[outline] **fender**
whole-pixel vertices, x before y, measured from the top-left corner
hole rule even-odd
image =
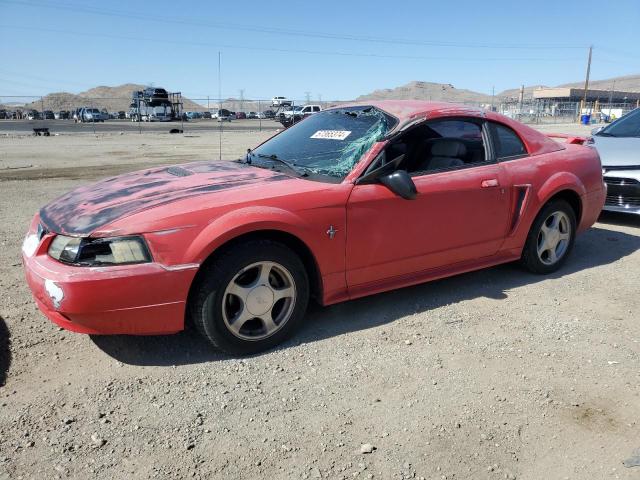
[[[530,229],[536,217],[545,204],[556,194],[565,190],[569,190],[579,195],[583,204],[586,191],[583,183],[575,174],[566,171],[559,172],[549,177],[537,191],[535,198],[535,202],[530,202],[531,207],[527,213],[527,218],[522,221],[519,229],[519,234],[526,236]],[[575,219],[579,225],[580,218]]]
[[[298,238],[309,247],[310,227],[300,216],[290,211],[275,207],[253,206],[232,211],[216,218],[205,227],[192,242],[186,253],[186,258],[193,258],[194,262],[201,263],[212,253],[223,244],[241,235],[262,230],[277,230],[288,233]]]
[[[519,222],[514,228],[512,233],[505,240],[504,244],[501,248],[515,255],[520,255],[525,240],[535,219],[543,207],[553,196],[562,191],[570,190],[575,193],[580,197],[584,207],[584,200],[586,192],[583,182],[577,176],[567,171],[554,174],[545,181],[540,188],[531,188],[526,201],[525,210]],[[576,223],[580,223],[579,217]]]
[[[537,211],[555,194],[563,190],[571,190],[576,193],[582,198],[586,195],[586,189],[583,183],[575,174],[564,171],[551,175],[538,190],[537,195],[538,202]]]

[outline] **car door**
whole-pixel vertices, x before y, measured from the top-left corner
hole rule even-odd
[[[460,119],[463,135],[455,140],[455,132],[443,133],[454,142],[476,142],[481,139],[483,151],[479,158],[464,158],[464,163],[451,160],[454,165],[430,169],[419,168],[409,172],[416,187],[417,194],[414,200],[403,199],[379,183],[359,184],[354,187],[347,206],[347,245],[346,249],[347,283],[350,288],[386,280],[402,282],[402,276],[413,276],[433,270],[494,255],[499,249],[508,230],[509,192],[502,166],[494,160],[490,145],[488,127],[477,119]],[[479,139],[471,140],[464,137],[464,131],[471,125],[476,129]],[[427,143],[443,141],[442,137],[423,140]],[[427,122],[426,128],[431,131],[438,122]],[[429,162],[439,159],[431,154]]]

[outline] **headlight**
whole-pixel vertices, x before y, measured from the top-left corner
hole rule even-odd
[[[58,234],[50,245],[48,252],[51,257],[61,262],[77,265],[90,266],[131,264],[151,262],[151,256],[143,238],[135,236],[93,239],[62,236]]]

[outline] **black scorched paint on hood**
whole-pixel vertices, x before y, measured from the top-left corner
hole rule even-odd
[[[130,215],[142,210],[188,197],[257,183],[283,180],[291,177],[276,172],[233,162],[199,162],[170,167],[164,167],[126,174],[110,178],[94,184],[80,187],[58,198],[41,209],[40,214],[41,222],[46,229],[56,233],[80,236],[86,236],[98,228],[124,216]]]

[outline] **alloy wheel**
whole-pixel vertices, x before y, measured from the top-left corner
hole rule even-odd
[[[271,336],[282,328],[291,316],[294,310],[296,295],[296,287],[292,274],[282,265],[276,262],[262,261],[246,266],[236,274],[226,287],[222,303],[222,314],[225,325],[231,333],[242,340],[257,341]]]
[[[541,262],[546,265],[553,265],[563,258],[568,249],[571,238],[571,223],[565,212],[557,211],[549,215],[542,224],[537,239],[537,253]]]

